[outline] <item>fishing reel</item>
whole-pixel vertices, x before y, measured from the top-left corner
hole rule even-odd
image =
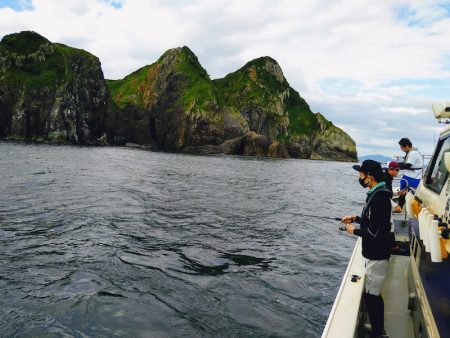
[[[346,231],[347,229],[345,224],[343,225],[341,225],[338,229],[341,231]]]

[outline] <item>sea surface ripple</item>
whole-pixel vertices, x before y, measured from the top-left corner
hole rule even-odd
[[[365,195],[349,163],[300,160],[265,159],[228,156],[194,156],[155,152],[116,147],[78,147],[0,142],[0,333],[5,337],[320,337],[356,239],[338,231],[339,222],[325,218],[359,213]]]

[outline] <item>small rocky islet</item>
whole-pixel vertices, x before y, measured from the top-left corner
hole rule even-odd
[[[319,113],[313,113],[305,100],[289,85],[278,63],[270,57],[262,57],[251,61],[238,70],[220,79],[212,80],[195,55],[187,46],[166,51],[155,63],[143,67],[119,80],[105,80],[99,59],[86,51],[52,42],[35,32],[26,31],[4,36],[0,43],[0,139],[6,139],[87,145],[122,145],[130,143],[160,150],[198,154],[227,154],[270,157],[357,161],[356,145],[350,136]]]

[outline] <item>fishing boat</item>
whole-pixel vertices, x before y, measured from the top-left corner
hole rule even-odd
[[[450,241],[449,237],[450,219],[450,102],[433,104],[432,109],[439,122],[445,121],[447,125],[441,132],[435,150],[416,190],[411,189],[407,194],[403,214],[393,214],[396,243],[402,250],[393,253],[389,261],[389,272],[382,291],[385,304],[385,328],[390,338],[421,338],[450,337]],[[333,338],[370,337],[370,326],[363,299],[364,285],[364,269],[361,251],[361,238],[358,238],[349,262],[321,338]]]

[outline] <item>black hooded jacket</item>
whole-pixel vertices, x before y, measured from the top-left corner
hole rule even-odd
[[[360,229],[355,229],[353,234],[362,237],[362,253],[363,257],[373,260],[382,260],[390,258],[390,252],[392,242],[390,238],[391,221],[391,203],[390,199],[391,195],[390,191],[384,187],[380,187],[367,196],[366,203],[363,209],[361,216],[356,218],[356,222],[360,223]]]
[[[393,177],[389,174],[387,168],[384,172],[383,177],[383,181],[386,182],[386,187],[391,193],[391,198],[393,194],[392,181],[393,183]]]

